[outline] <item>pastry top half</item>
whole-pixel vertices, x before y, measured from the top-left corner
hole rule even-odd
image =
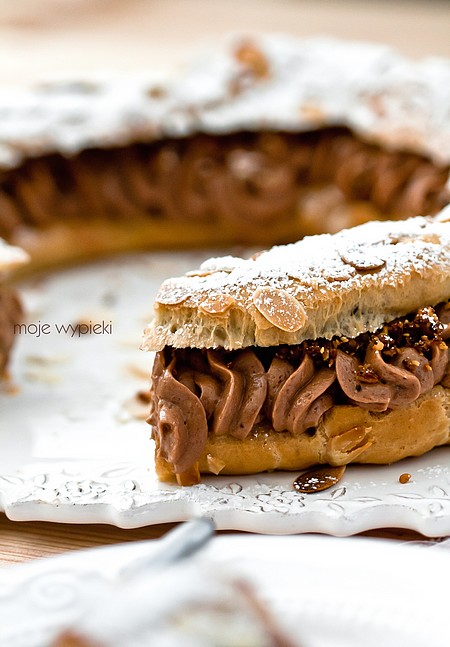
[[[274,346],[282,344],[300,344],[303,340],[341,336],[352,338],[364,332],[374,332],[386,322],[413,312],[426,305],[434,305],[448,300],[450,293],[450,206],[433,217],[418,217],[403,221],[372,222],[332,235],[327,234],[307,237],[297,243],[274,247],[247,260],[230,256],[210,259],[185,276],[164,281],[158,293],[154,309],[154,318],[145,331],[143,349],[160,350],[167,346],[178,348],[223,348],[230,350],[254,346]]]
[[[450,61],[436,58],[414,61],[385,46],[320,38],[300,40],[285,36],[236,37],[213,49],[200,51],[191,64],[171,75],[127,77],[112,76],[88,80],[57,81],[25,89],[3,88],[0,100],[0,168],[15,168],[28,158],[57,153],[70,156],[89,148],[107,148],[174,137],[184,137],[198,133],[223,134],[244,131],[271,130],[293,132],[313,130],[330,126],[345,126],[363,139],[378,144],[387,149],[418,153],[443,166],[450,162]]]

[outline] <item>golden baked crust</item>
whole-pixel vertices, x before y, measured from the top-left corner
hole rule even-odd
[[[162,250],[223,247],[228,248],[243,240],[241,233],[236,238],[236,233],[224,223],[204,222],[201,227],[193,226],[190,220],[174,223],[170,221],[153,221],[146,218],[134,219],[131,225],[126,218],[118,220],[93,218],[88,221],[58,221],[45,228],[22,228],[17,230],[10,241],[16,246],[10,249],[25,248],[31,260],[19,269],[19,275],[27,275],[37,270],[66,265],[71,262],[81,262],[116,253],[153,249]],[[277,237],[283,240],[290,239],[292,232],[292,222],[277,225]],[[269,229],[258,237],[260,244],[268,245],[273,243],[274,229]],[[255,245],[250,229],[244,242]],[[174,227],[176,227],[177,241],[174,241]]]
[[[249,260],[227,257],[207,260],[198,270],[163,283],[156,298],[154,318],[145,331],[143,349],[160,350],[167,346],[178,348],[207,348],[222,347],[229,350],[254,346],[274,346],[282,344],[298,344],[305,340],[338,336],[355,337],[362,332],[375,331],[385,322],[412,312],[426,304],[431,305],[447,300],[450,290],[450,206],[434,217],[420,217],[400,222],[372,222],[332,235],[311,236],[291,245],[275,247]]]
[[[335,405],[321,420],[314,435],[304,434],[294,436],[287,432],[276,432],[269,428],[256,426],[253,432],[242,441],[230,436],[209,436],[199,464],[200,472],[216,474],[248,474],[277,470],[301,470],[317,464],[344,465],[355,463],[389,464],[411,456],[420,456],[434,447],[450,443],[450,389],[436,385],[432,390],[407,407],[383,413],[374,413],[353,405]],[[174,480],[173,469],[165,460],[156,456],[156,470],[159,478],[164,481]]]

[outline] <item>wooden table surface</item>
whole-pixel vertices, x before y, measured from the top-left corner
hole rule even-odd
[[[63,3],[56,0],[0,0],[0,82],[21,83],[77,71],[87,74],[98,68],[111,68],[123,71],[148,68],[150,64],[162,67],[181,61],[199,40],[213,40],[231,31],[282,31],[301,36],[332,34],[340,37],[382,41],[398,47],[406,54],[417,57],[428,54],[450,56],[448,29],[450,22],[450,3],[436,0],[420,2],[416,0],[393,2],[389,0],[366,2],[351,0],[166,0],[67,0]],[[12,522],[0,513],[0,566],[82,548],[161,537],[172,525],[168,524],[133,530],[125,530],[103,525],[67,525],[39,522]],[[405,541],[421,539],[417,533],[398,530],[383,530],[364,533],[366,537],[390,538]]]

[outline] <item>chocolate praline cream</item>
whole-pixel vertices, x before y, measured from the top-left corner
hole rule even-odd
[[[389,151],[363,141],[346,128],[331,127],[300,134],[279,132],[241,133],[217,136],[197,135],[187,138],[108,149],[87,149],[70,158],[56,153],[26,160],[17,168],[0,172],[0,235],[12,240],[23,235],[23,230],[36,228],[44,230],[56,222],[70,223],[126,219],[131,227],[143,220],[159,225],[187,222],[200,226],[204,223],[215,223],[232,230],[233,240],[256,243],[260,241],[288,241],[302,235],[337,229],[376,217],[403,217],[438,212],[448,201],[449,195],[446,186],[450,169],[417,154]],[[262,231],[254,225],[264,225]]]
[[[196,473],[194,467],[204,449],[208,435],[229,435],[242,440],[259,429],[271,428],[275,431],[293,434],[314,433],[322,417],[333,405],[349,403],[372,412],[382,412],[406,407],[439,384],[450,389],[449,341],[450,337],[450,302],[433,307],[425,307],[410,315],[390,322],[374,333],[364,333],[353,339],[342,337],[306,341],[298,345],[262,348],[256,347],[236,351],[167,348],[157,353],[152,376],[152,411],[150,419],[159,457],[171,464],[176,474],[186,474],[194,483]]]

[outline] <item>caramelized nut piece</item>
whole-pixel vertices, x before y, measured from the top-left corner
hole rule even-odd
[[[329,462],[334,465],[344,465],[354,460],[372,445],[373,441],[368,437],[373,427],[364,427],[363,425],[354,427],[349,430],[344,431],[329,439],[327,444],[326,457]]]
[[[353,267],[359,271],[370,271],[379,269],[385,265],[386,261],[376,255],[374,251],[367,247],[356,245],[338,253],[343,261],[343,262]]]
[[[223,314],[229,310],[233,306],[235,302],[234,298],[229,295],[223,294],[217,294],[207,298],[199,305],[199,310],[207,314],[215,314],[219,315]]]
[[[156,298],[156,303],[164,305],[177,305],[182,303],[188,299],[191,293],[190,289],[186,286],[175,283],[166,282],[162,284]]]
[[[287,332],[295,332],[304,327],[307,321],[307,316],[303,305],[294,297],[286,291],[281,289],[266,287],[261,287],[256,290],[253,295],[253,300],[254,304],[258,310],[271,324],[280,329]]]
[[[295,489],[300,492],[305,493],[312,493],[322,491],[331,487],[338,483],[342,477],[346,469],[345,465],[337,467],[329,465],[310,470],[300,475],[293,483]]]

